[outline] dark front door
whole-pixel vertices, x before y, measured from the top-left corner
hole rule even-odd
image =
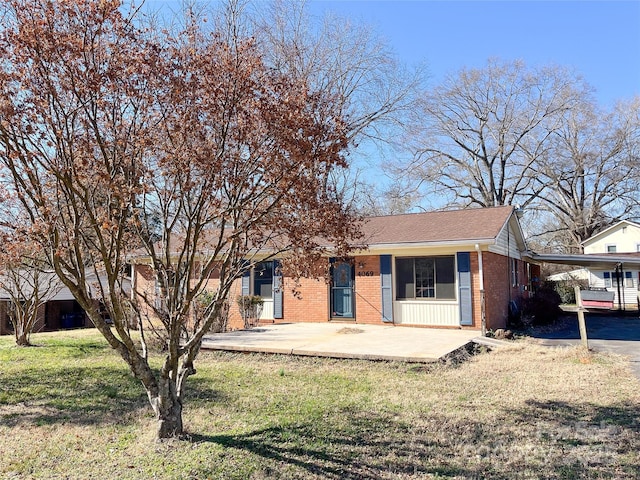
[[[353,265],[347,262],[335,262],[332,268],[331,275],[331,291],[330,300],[331,318],[337,319],[340,318],[354,318],[354,272]]]

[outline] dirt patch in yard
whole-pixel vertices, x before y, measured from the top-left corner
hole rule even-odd
[[[355,334],[364,333],[364,330],[356,328],[348,327],[344,327],[336,332],[336,333],[341,334]]]

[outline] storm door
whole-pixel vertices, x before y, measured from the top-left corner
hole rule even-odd
[[[354,273],[353,264],[346,262],[335,262],[331,269],[330,306],[331,318],[336,319],[346,318],[350,319],[354,319]]]

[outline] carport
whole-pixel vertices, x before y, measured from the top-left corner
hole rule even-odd
[[[636,316],[622,316],[616,312],[606,314],[600,313],[587,315],[586,323],[587,333],[590,348],[622,355],[629,357],[631,369],[640,380],[640,318]],[[611,269],[617,272],[624,272],[625,267],[640,266],[640,257],[633,254],[579,255],[541,254],[529,253],[529,257],[534,261],[577,266],[600,269]],[[580,335],[578,329],[578,321],[555,331],[536,334],[542,345],[553,346],[562,346],[575,345],[580,342]],[[615,288],[621,289],[620,280],[623,275],[617,275]],[[622,311],[622,304],[617,307]]]
[[[534,262],[541,262],[566,265],[586,267],[592,269],[610,269],[618,274],[612,279],[613,287],[618,291],[618,310],[625,310],[620,293],[623,288],[621,280],[624,276],[625,269],[631,266],[638,268],[640,265],[640,258],[639,254],[607,254],[603,255],[585,254],[539,254],[528,251],[527,258]],[[635,301],[637,302],[637,293]]]

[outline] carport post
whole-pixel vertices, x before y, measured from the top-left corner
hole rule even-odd
[[[581,343],[588,350],[588,342],[587,333],[584,314],[584,307],[582,301],[580,288],[577,284],[574,288],[577,306],[577,311]]]

